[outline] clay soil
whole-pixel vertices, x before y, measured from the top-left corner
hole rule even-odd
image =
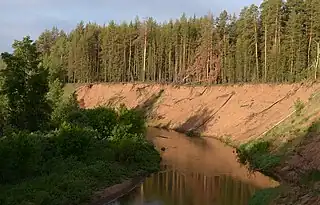
[[[280,167],[277,171],[279,174],[283,183],[285,183],[285,191],[274,201],[273,205],[319,205],[320,203],[320,187],[319,176],[314,180],[310,179],[305,180],[304,177],[311,173],[312,171],[316,171],[319,175],[320,167],[320,139],[317,133],[310,133],[307,140],[302,143],[301,146],[297,147]]]
[[[320,89],[320,84],[266,85],[268,84],[221,86],[199,87],[149,84],[128,84],[97,84],[80,86],[77,90],[78,98],[82,106],[89,108],[101,105],[119,105],[123,103],[131,108],[138,107],[145,108],[149,113],[149,123],[154,126],[177,130],[185,132],[192,130],[207,136],[228,138],[233,141],[242,142],[255,137],[259,136],[292,113],[294,110],[294,102],[299,99],[306,102],[313,93]]]

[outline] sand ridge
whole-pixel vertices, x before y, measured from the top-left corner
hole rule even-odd
[[[306,102],[311,95],[320,89],[320,84],[289,84],[279,85],[257,84],[212,86],[185,86],[154,84],[122,83],[117,84],[94,84],[81,86],[77,89],[78,99],[84,107],[89,108],[101,105],[119,105],[123,103],[130,108],[139,107],[147,107],[150,119],[149,122],[154,126],[185,131],[192,130],[202,133],[203,135],[217,137],[227,137],[234,141],[242,142],[260,135],[294,111],[294,102],[298,99]]]

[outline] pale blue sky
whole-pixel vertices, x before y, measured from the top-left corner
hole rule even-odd
[[[80,20],[96,22],[100,24],[106,23],[112,20],[120,21],[125,20],[133,20],[137,15],[141,18],[151,16],[160,21],[167,20],[171,18],[178,18],[184,11],[188,16],[195,14],[198,16],[203,15],[210,11],[217,16],[221,11],[225,9],[230,12],[234,12],[238,13],[242,7],[252,4],[260,4],[262,0],[90,0],[0,0],[0,24],[1,28],[0,35],[0,52],[11,50],[11,45],[14,39],[20,39],[24,36],[29,35],[34,39],[46,28],[50,29],[54,26],[70,31]]]

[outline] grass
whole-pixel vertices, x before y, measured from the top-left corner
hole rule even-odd
[[[238,160],[241,164],[246,165],[247,165],[250,171],[259,171],[266,175],[276,177],[274,176],[273,175],[273,169],[280,164],[281,159],[281,155],[275,154],[270,151],[271,143],[268,141],[261,140],[257,141],[252,141],[245,144],[241,145],[237,148],[237,152]]]
[[[295,112],[282,122],[259,138],[241,145],[237,147],[237,154],[239,162],[247,166],[250,171],[258,171],[277,180],[279,180],[276,173],[276,168],[282,165],[283,162],[292,154],[295,149],[301,145],[303,141],[313,136],[318,136],[313,133],[320,133],[320,122],[318,114],[320,110],[320,96],[318,92],[310,97],[308,102],[305,104],[298,99],[294,104]],[[255,195],[250,200],[249,205],[268,205],[282,192],[283,185],[278,186],[280,187],[261,190],[255,193]],[[320,181],[320,172],[316,170],[312,170],[300,177],[300,184],[312,184],[315,182]]]
[[[278,196],[280,192],[280,188],[278,187],[274,188],[270,188],[266,189],[258,190],[250,200],[248,204],[249,205],[269,205],[274,198]]]

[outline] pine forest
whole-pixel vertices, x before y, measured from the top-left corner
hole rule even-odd
[[[262,82],[267,83],[289,83],[307,80],[317,80],[320,70],[320,0],[265,0],[260,6],[254,5],[243,8],[238,16],[224,11],[217,15],[210,13],[201,17],[181,15],[180,19],[163,22],[157,22],[152,17],[142,20],[138,18],[129,22],[116,23],[112,21],[105,25],[80,22],[75,29],[68,33],[55,27],[50,30],[45,30],[36,41],[36,45],[43,59],[43,64],[49,69],[52,79],[59,77],[65,83],[125,82],[137,81],[142,82],[171,83],[213,84]]]

